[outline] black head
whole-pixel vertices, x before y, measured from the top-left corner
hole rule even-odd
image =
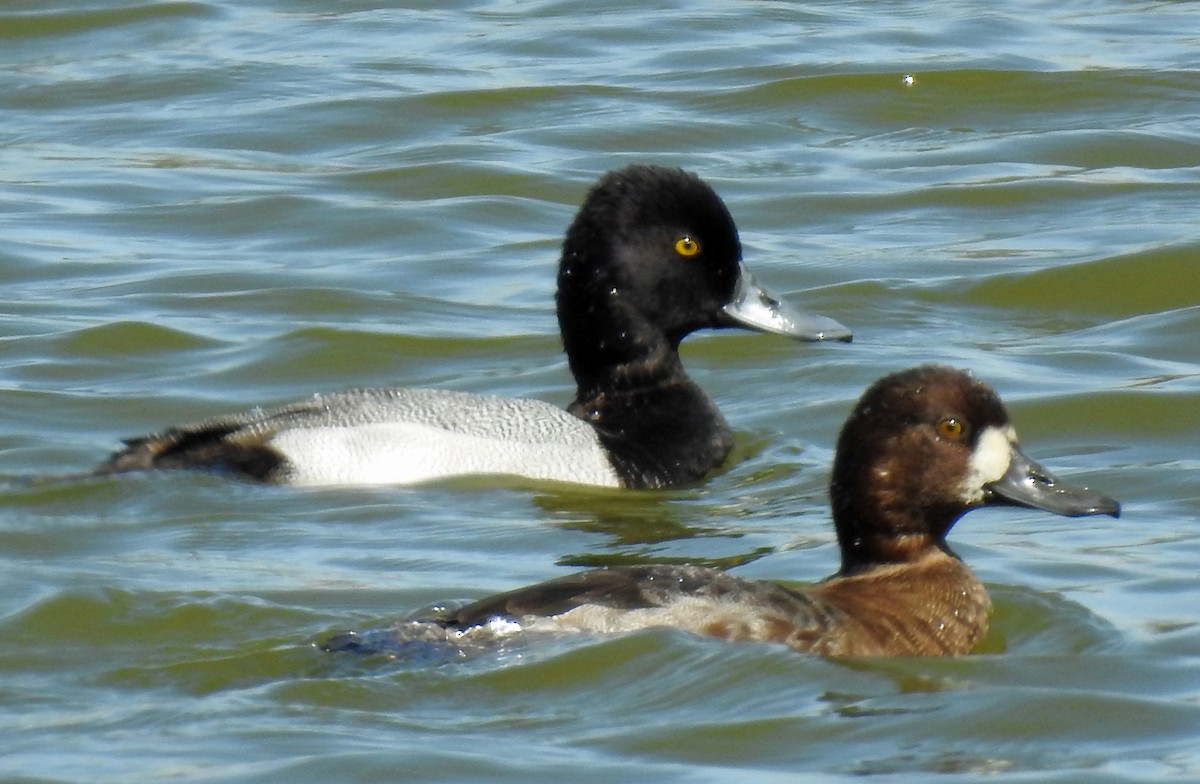
[[[922,366],[883,377],[867,390],[844,426],[839,438],[831,485],[834,520],[842,550],[844,574],[878,563],[900,562],[916,558],[929,547],[945,548],[944,537],[966,511],[987,504],[1011,504],[1043,509],[1063,515],[1119,514],[1119,504],[1103,495],[1062,483],[1020,451],[1014,430],[1002,402],[991,388],[964,372],[941,366]]]
[[[679,169],[636,164],[604,175],[588,194],[565,237],[558,277],[557,308],[564,344],[576,377],[675,351],[683,337],[700,328],[740,326],[786,334],[802,339],[848,339],[850,333],[835,322],[824,320],[825,332],[811,336],[803,317],[756,287],[741,267],[741,248],[735,223],[720,197],[697,176]],[[755,306],[761,315],[743,319],[738,313]]]
[[[560,324],[569,347],[576,337],[586,338],[619,313],[621,321],[646,330],[675,347],[691,331],[720,324],[723,305],[732,299],[742,252],[736,227],[726,207],[713,190],[697,177],[683,170],[639,165],[608,173],[592,188],[566,234],[559,271],[557,302]]]

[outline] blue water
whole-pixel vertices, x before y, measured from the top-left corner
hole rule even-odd
[[[1195,451],[1200,429],[1200,222],[1200,32],[1194,3],[849,3],[725,2],[648,6],[596,3],[49,2],[8,2],[0,18],[0,488],[0,781],[224,781],[827,781],[843,779],[1076,782],[1200,780],[1200,498]],[[86,469],[129,436],[200,417],[352,386],[403,384],[531,396],[565,405],[572,393],[553,314],[554,265],[562,232],[587,188],[602,172],[636,160],[688,167],[723,195],[740,227],[747,262],[773,291],[852,326],[854,344],[809,346],[745,332],[698,335],[684,344],[684,361],[739,433],[734,462],[702,486],[647,495],[469,480],[415,488],[299,492],[186,474],[29,487],[20,476]],[[987,583],[997,606],[991,634],[979,654],[961,659],[839,662],[662,631],[521,649],[456,665],[427,666],[321,654],[311,643],[338,629],[379,625],[435,602],[478,597],[598,563],[679,560],[732,565],[749,577],[816,581],[837,564],[825,489],[836,431],[862,389],[880,374],[926,360],[972,368],[1007,399],[1027,451],[1060,474],[1120,498],[1123,518],[1066,519],[1011,508],[973,512],[951,534],[952,546]]]

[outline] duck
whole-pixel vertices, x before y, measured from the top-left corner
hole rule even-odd
[[[1022,451],[1005,407],[993,389],[967,372],[939,365],[923,365],[884,376],[867,389],[840,430],[829,488],[833,522],[842,563],[836,573],[808,587],[744,578],[723,570],[695,565],[657,564],[611,566],[582,571],[474,601],[458,608],[443,608],[376,631],[337,633],[320,644],[325,651],[379,653],[395,658],[417,651],[452,651],[458,656],[497,648],[516,638],[582,632],[605,635],[661,626],[725,640],[781,644],[797,651],[829,657],[956,656],[971,653],[987,634],[991,603],[985,587],[945,541],[954,524],[970,510],[995,504],[1028,507],[1066,516],[1120,515],[1120,503],[1102,494],[1060,480]]]
[[[733,433],[715,404],[685,372],[678,353],[680,342],[696,330],[737,327],[805,341],[851,341],[851,331],[831,318],[805,312],[771,295],[745,266],[736,224],[724,202],[701,177],[681,169],[636,163],[604,174],[587,194],[565,235],[558,268],[556,302],[563,347],[577,387],[574,399],[565,410],[546,402],[438,389],[387,387],[319,394],[291,404],[206,419],[131,439],[90,472],[95,476],[168,469],[208,469],[270,484],[306,486],[408,485],[460,476],[503,476],[613,488],[659,489],[697,482],[723,464],[733,445]]]

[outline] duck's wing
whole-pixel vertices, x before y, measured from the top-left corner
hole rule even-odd
[[[768,581],[747,580],[718,569],[684,565],[647,565],[610,567],[579,572],[541,583],[484,598],[433,619],[447,626],[465,628],[487,623],[495,618],[509,618],[518,621],[532,617],[555,617],[585,605],[617,611],[668,609],[685,600],[714,605],[745,607],[747,612],[767,611],[801,618],[812,613],[812,601],[805,594]]]
[[[648,580],[665,575],[670,567],[616,567],[577,572],[560,578],[487,597],[464,606],[417,613],[389,628],[340,632],[319,643],[324,651],[382,654],[407,661],[443,660],[472,655],[497,648],[530,618],[550,618],[585,605],[628,610],[653,606],[653,598],[646,595],[645,587]]]
[[[324,650],[383,654],[407,660],[469,656],[494,649],[525,634],[619,633],[654,627],[671,628],[732,640],[753,640],[783,643],[801,649],[810,649],[835,622],[829,615],[830,610],[805,592],[767,581],[747,580],[713,568],[672,565],[610,567],[581,572],[485,598],[460,607],[416,614],[388,629],[340,633],[321,644]]]
[[[435,619],[444,625],[465,628],[482,624],[496,618],[552,617],[584,605],[594,605],[621,610],[641,609],[655,606],[654,597],[647,595],[646,585],[657,576],[664,580],[671,567],[611,567],[584,571],[484,598]]]

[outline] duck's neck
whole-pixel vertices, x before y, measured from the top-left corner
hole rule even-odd
[[[603,372],[576,376],[579,383],[577,397],[567,410],[592,425],[625,485],[634,488],[657,488],[699,480],[725,460],[733,445],[732,432],[717,407],[684,372],[678,355],[673,348],[654,353],[638,361],[624,362],[604,368]]]
[[[845,453],[856,447],[839,442],[839,451],[834,467],[830,490],[834,526],[837,533],[842,559],[840,574],[848,576],[875,565],[910,563],[922,557],[925,553],[939,551],[953,557],[945,542],[945,537],[954,523],[965,511],[959,502],[944,504],[926,499],[917,480],[923,476],[893,464],[849,459]]]
[[[577,384],[576,400],[585,400],[607,393],[631,391],[662,386],[686,377],[676,347],[661,338],[653,339],[638,336],[638,331],[623,327],[615,328],[609,336],[588,335],[586,339],[576,338],[566,345],[569,366]]]
[[[862,535],[861,528],[846,525],[838,527],[842,560],[838,576],[849,577],[883,566],[894,565],[901,566],[924,560],[929,553],[938,552],[957,561],[957,556],[943,539],[932,540],[926,532],[889,531],[885,533],[877,530]]]
[[[556,299],[563,344],[578,388],[569,411],[593,426],[619,476],[627,487],[654,488],[696,481],[722,463],[733,446],[732,432],[714,404],[685,373],[677,351],[683,336],[702,324],[681,320],[664,327],[663,313],[650,320],[643,311],[647,304],[637,302],[638,288],[629,286],[607,265],[590,264],[587,256],[565,248]],[[574,248],[579,238],[569,238],[568,245]]]
[[[571,280],[568,287],[563,279],[584,274],[572,268],[565,268],[560,274],[560,286],[557,296],[558,319],[564,348],[570,368],[583,396],[595,389],[603,390],[617,383],[650,374],[669,374],[678,370],[678,345],[684,334],[666,334],[661,326],[647,318],[631,300],[636,295],[603,270],[586,269],[595,277],[587,280]]]

